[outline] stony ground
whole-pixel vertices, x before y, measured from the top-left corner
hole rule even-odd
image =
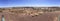
[[[1,21],[1,16],[4,15],[5,19],[5,21],[58,21],[56,20],[58,16],[59,14],[60,16],[60,13],[58,12],[47,12],[49,13],[44,13],[41,15],[32,16],[26,15],[18,15],[10,13],[0,13],[0,19]]]
[[[57,18],[59,14],[60,16],[60,11],[52,12],[44,12],[41,10],[34,10],[31,8],[27,8],[29,9],[12,9],[0,10],[0,21],[1,21],[2,15],[4,15],[5,21],[57,21]]]

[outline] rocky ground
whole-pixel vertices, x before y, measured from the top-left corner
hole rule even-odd
[[[58,15],[60,15],[60,13],[59,12],[48,12],[48,13],[43,13],[42,15],[35,15],[36,16],[22,15],[20,14],[20,15],[19,14],[17,15],[16,14],[12,14],[12,13],[0,13],[0,19],[2,15],[4,15],[5,21],[57,21]],[[1,20],[1,19],[0,20]]]
[[[30,8],[24,8],[14,9],[8,8],[10,9],[6,9],[0,10],[0,21],[3,14],[4,15],[5,21],[57,21],[58,14],[59,16],[60,14],[59,12],[60,12],[60,11],[56,11],[52,12],[45,11],[45,13],[43,10],[39,9],[40,10],[36,9],[38,10]]]

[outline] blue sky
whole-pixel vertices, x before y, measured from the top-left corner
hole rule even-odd
[[[55,6],[53,5],[59,6],[60,4],[60,0],[0,0],[0,6],[4,7],[9,6],[9,7],[12,6],[53,6],[51,5]]]

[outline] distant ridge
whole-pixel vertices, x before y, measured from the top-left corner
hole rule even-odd
[[[1,8],[8,8],[19,7],[60,7],[60,6],[13,6],[11,7],[0,7]]]

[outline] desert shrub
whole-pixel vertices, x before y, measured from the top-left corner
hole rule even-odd
[[[34,17],[36,16],[31,16]]]
[[[5,8],[2,8],[2,10],[5,10]]]
[[[25,10],[18,10],[16,11],[11,11],[9,12],[20,13],[25,13],[23,11]]]
[[[1,9],[0,12],[3,12]]]

